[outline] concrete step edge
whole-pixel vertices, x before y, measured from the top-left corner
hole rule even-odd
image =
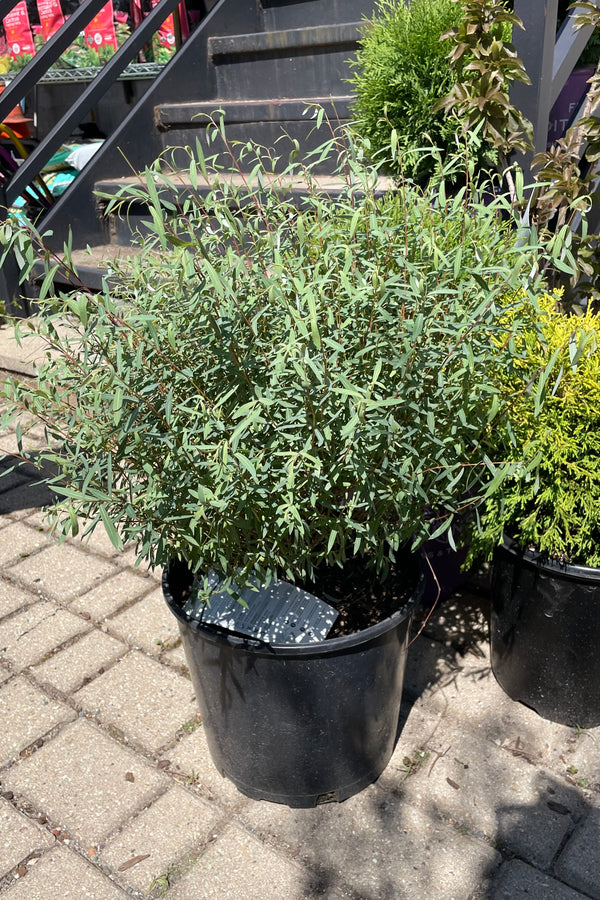
[[[349,107],[355,97],[351,95],[337,95],[326,97],[247,100],[225,100],[197,101],[162,104],[155,108],[155,121],[160,130],[180,126],[191,127],[195,129],[207,127],[208,118],[222,109],[225,115],[225,125],[230,125],[257,122],[268,124],[286,121],[302,121],[311,122],[310,114],[305,115],[305,111],[316,106],[322,106],[330,118],[346,118],[349,113]]]
[[[353,22],[344,24],[311,26],[304,28],[291,28],[278,30],[226,36],[213,36],[208,39],[209,52],[215,64],[219,57],[275,53],[282,51],[300,50],[304,51],[319,47],[335,46],[347,44],[352,45],[358,41],[365,24],[364,22]]]

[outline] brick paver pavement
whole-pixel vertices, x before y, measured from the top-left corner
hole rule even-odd
[[[378,782],[344,803],[304,811],[247,799],[219,775],[210,760],[176,628],[162,604],[157,575],[132,568],[132,551],[115,552],[103,535],[59,545],[45,531],[38,506],[47,498],[43,490],[29,488],[31,478],[16,476],[0,482],[0,900],[104,900],[165,896],[174,900],[298,900],[309,897],[358,900],[600,900],[600,728],[584,732],[552,724],[505,697],[490,673],[485,636],[485,588],[471,585],[442,606],[409,651],[401,734],[392,760]],[[15,449],[10,433],[0,445],[6,453]]]

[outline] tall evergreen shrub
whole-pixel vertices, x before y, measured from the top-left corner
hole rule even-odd
[[[578,564],[600,567],[600,346],[600,317],[590,309],[582,316],[564,314],[557,305],[557,294],[547,294],[540,299],[537,310],[525,299],[518,315],[530,318],[530,325],[514,341],[514,364],[511,368],[498,367],[496,377],[508,414],[503,423],[490,430],[489,456],[506,462],[522,461],[505,481],[501,492],[487,500],[482,534],[474,535],[475,549],[490,553],[506,533],[522,546]],[[514,305],[507,319],[515,313]]]
[[[462,15],[462,5],[452,0],[413,0],[408,6],[401,0],[379,0],[377,9],[360,44],[352,80],[356,96],[354,111],[355,126],[359,133],[370,142],[372,157],[383,162],[385,171],[395,174],[401,172],[405,178],[423,179],[434,170],[434,160],[422,148],[455,146],[455,123],[444,112],[432,112],[435,102],[449,93],[455,81],[448,59],[448,44],[439,39],[447,30],[458,25]],[[397,139],[398,157],[393,152],[391,143]]]

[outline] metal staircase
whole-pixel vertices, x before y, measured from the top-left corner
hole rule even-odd
[[[73,248],[96,248],[84,275],[92,288],[97,259],[130,242],[131,231],[106,213],[107,201],[98,196],[98,189],[107,197],[166,150],[204,140],[207,116],[222,108],[230,140],[254,140],[271,147],[284,131],[308,151],[318,139],[311,135],[313,124],[304,113],[309,103],[322,103],[333,120],[347,121],[349,114],[348,61],[355,49],[363,20],[372,14],[376,0],[205,0],[198,26],[66,192],[46,213],[40,229],[52,233],[47,244],[59,252],[71,233]],[[572,31],[572,13],[555,40],[559,0],[531,4],[531,0],[514,0],[514,10],[525,22],[526,30],[515,33],[515,45],[531,76],[532,86],[515,84],[513,98],[534,123],[536,150],[544,145],[551,105],[565,82],[589,33]],[[177,0],[159,0],[158,4],[29,157],[0,194],[0,207],[7,206],[33,181],[53,152],[65,141],[82,116],[122,74],[132,58],[177,4]],[[103,5],[103,0],[86,0],[0,96],[0,119],[44,76],[72,39]],[[17,296],[16,272],[8,259],[0,273],[0,298]],[[0,0],[0,18],[13,6],[17,0]],[[170,150],[172,164],[178,166],[177,150]]]
[[[52,249],[60,250],[70,231],[74,248],[110,248],[111,244],[127,242],[128,236],[104,215],[105,206],[94,192],[100,183],[105,194],[170,148],[192,144],[206,132],[206,116],[222,108],[231,139],[252,139],[271,146],[284,131],[308,148],[313,124],[304,114],[309,103],[322,103],[333,118],[347,121],[350,96],[346,80],[350,73],[348,61],[355,50],[364,18],[372,14],[375,0],[209,0],[200,23],[115,132],[107,140],[63,196],[46,212],[41,229],[52,233],[47,242]],[[102,84],[93,83],[84,91],[85,102],[70,110],[10,182],[4,200],[10,202],[36,174],[79,119],[123,69],[136,49],[127,41],[101,73]],[[177,0],[162,0],[143,24],[146,33],[137,42],[148,40],[153,18],[155,30]],[[20,76],[0,97],[0,110],[9,109],[32,81],[25,83]],[[38,78],[44,69],[42,57],[49,45],[31,63]],[[95,10],[101,0],[85,0],[77,15],[90,3]],[[16,0],[0,0],[0,16],[4,5],[12,5]],[[171,160],[177,164],[176,151]]]

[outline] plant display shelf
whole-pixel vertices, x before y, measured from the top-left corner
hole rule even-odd
[[[83,83],[92,81],[102,70],[102,66],[58,68],[48,70],[40,79],[39,84],[58,83]],[[164,63],[132,63],[127,66],[117,80],[134,80],[154,78],[164,69]],[[10,72],[2,74],[2,79],[6,84],[18,76],[19,72]]]

